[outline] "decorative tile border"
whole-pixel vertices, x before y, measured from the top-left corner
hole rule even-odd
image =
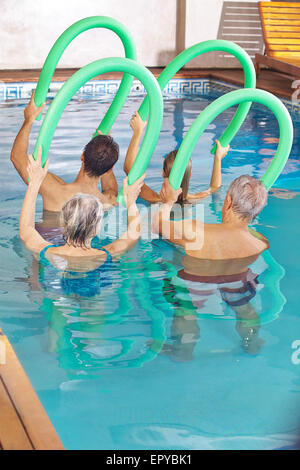
[[[207,79],[171,79],[162,93],[165,95],[170,96],[197,94],[203,95],[208,93],[210,85],[210,81]],[[0,82],[0,102],[13,100],[26,99],[31,96],[32,90],[36,89],[36,82],[12,83],[8,83]],[[93,80],[88,82],[80,88],[77,94],[85,94],[95,96],[101,94],[101,98],[106,98],[110,95],[114,95],[119,87],[120,80]],[[133,96],[147,94],[142,84],[138,81],[134,79],[129,96]],[[51,97],[51,95],[56,93],[63,86],[63,82],[51,82],[48,95]]]
[[[241,87],[235,85],[213,79],[171,79],[163,91],[163,95],[169,98],[192,95],[206,95],[215,92],[221,92],[225,93]],[[77,95],[84,95],[95,96],[99,99],[107,99],[116,93],[121,80],[93,80],[88,82],[78,90]],[[36,82],[12,83],[5,83],[0,81],[0,102],[23,99],[28,99],[31,95],[32,91],[36,88]],[[145,88],[138,80],[134,80],[130,92],[129,96],[141,96],[146,94]],[[300,112],[300,103],[281,98],[282,101],[290,112]],[[54,97],[58,90],[63,86],[64,82],[51,82],[49,90],[48,97]]]

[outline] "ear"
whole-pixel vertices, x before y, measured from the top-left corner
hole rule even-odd
[[[84,160],[84,152],[82,152],[80,159],[83,163]]]
[[[228,210],[232,208],[232,199],[231,195],[227,194],[224,201],[224,207],[227,211]]]
[[[162,170],[162,177],[165,178],[166,178],[165,172],[163,168]]]

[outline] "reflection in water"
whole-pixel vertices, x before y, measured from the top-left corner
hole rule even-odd
[[[228,313],[228,306],[233,313],[236,320],[236,330],[240,336],[243,350],[249,354],[258,354],[264,342],[259,336],[261,323],[276,318],[284,305],[285,299],[279,291],[279,282],[285,271],[279,266],[267,251],[261,255],[268,266],[265,271],[271,270],[272,275],[264,272],[260,275],[253,273],[249,266],[255,262],[258,256],[228,260],[204,260],[185,255],[182,259],[183,269],[179,271],[171,278],[164,281],[163,293],[165,298],[173,308],[173,319],[171,327],[171,342],[164,345],[162,352],[175,361],[189,361],[193,359],[193,352],[200,335],[199,318],[232,318]],[[270,308],[258,314],[256,309],[250,301],[256,296],[257,286],[262,287],[260,277],[264,278],[266,288],[270,290],[274,303]]]
[[[83,374],[90,378],[96,377],[101,369],[139,367],[155,358],[160,350],[165,339],[164,315],[162,311],[154,306],[153,296],[152,265],[157,270],[159,266],[146,256],[143,263],[123,260],[110,262],[104,270],[100,269],[86,273],[59,270],[44,260],[40,261],[32,257],[28,277],[24,280],[30,287],[30,300],[39,304],[39,310],[45,314],[48,322],[48,351],[56,354],[60,366],[72,377]],[[141,276],[142,267],[148,271],[145,278]],[[99,240],[94,240],[93,244],[99,247]],[[15,245],[19,252],[20,244]]]

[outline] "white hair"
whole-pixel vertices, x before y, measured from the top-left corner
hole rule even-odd
[[[267,201],[267,190],[259,180],[249,175],[242,175],[234,180],[230,185],[227,194],[231,196],[232,200],[232,209],[240,218],[253,221],[266,205]]]
[[[61,221],[64,227],[64,239],[69,244],[75,246],[87,247],[87,242],[96,235],[96,233],[100,226],[103,216],[103,206],[100,200],[91,194],[78,193],[70,199],[63,205],[61,213]]]

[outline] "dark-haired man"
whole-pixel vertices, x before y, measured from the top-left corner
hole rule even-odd
[[[116,205],[116,199],[118,192],[118,187],[113,171],[113,166],[117,162],[119,155],[119,148],[117,143],[109,136],[99,135],[87,144],[81,156],[81,167],[79,172],[75,179],[72,183],[66,183],[64,180],[50,172],[47,173],[39,192],[43,199],[43,204],[44,212],[59,212],[66,201],[78,193],[92,194],[100,199],[106,209],[113,205]],[[44,104],[38,108],[34,105],[34,93],[24,111],[24,122],[14,142],[11,153],[11,161],[26,184],[27,182],[27,167],[28,159],[27,154],[30,132],[34,121],[44,108]],[[99,179],[101,182],[102,192],[98,190]]]

